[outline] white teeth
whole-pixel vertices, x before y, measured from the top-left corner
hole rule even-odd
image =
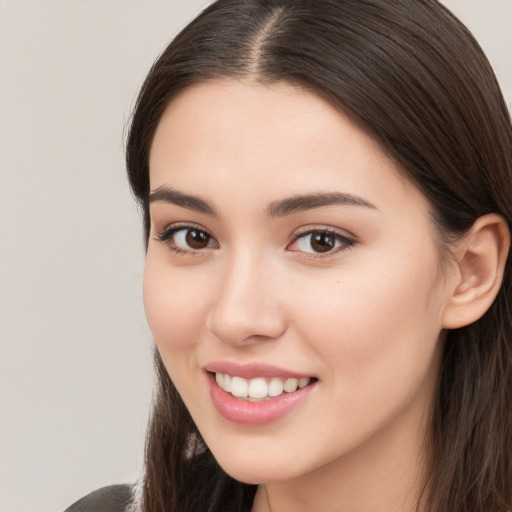
[[[273,397],[278,396],[282,394],[284,389],[284,384],[282,380],[278,378],[273,378],[270,382],[268,386],[268,396]]]
[[[298,386],[298,379],[294,378],[291,378],[287,379],[284,385],[284,391],[288,392],[288,393],[296,391]]]
[[[268,393],[268,387],[266,382],[264,378],[256,378],[249,381],[248,395],[252,398],[265,398]]]
[[[230,392],[231,392],[231,380],[232,380],[231,376],[227,374],[223,374],[223,386],[221,386],[225,391]]]
[[[303,388],[309,384],[311,380],[310,378],[293,378],[283,379],[276,376],[269,381],[262,377],[251,379],[247,379],[237,376],[231,376],[227,374],[215,373],[215,379],[219,387],[230,393],[237,398],[244,398],[250,400],[264,399],[268,397],[277,397],[285,392],[291,393]]]
[[[248,381],[240,377],[233,376],[231,380],[231,394],[236,397],[240,398],[244,398],[248,396]]]
[[[301,389],[305,387],[310,381],[310,379],[308,378],[300,378],[298,381],[298,387]]]

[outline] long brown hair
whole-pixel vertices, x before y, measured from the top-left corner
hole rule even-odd
[[[177,36],[156,61],[145,80],[134,111],[127,144],[127,166],[131,187],[142,208],[146,240],[149,232],[149,155],[155,130],[167,105],[184,89],[218,76],[272,83],[283,81],[303,87],[329,99],[374,137],[430,201],[435,222],[446,243],[467,230],[479,216],[492,212],[501,214],[512,225],[512,131],[509,113],[490,65],[469,31],[436,0],[219,0],[208,7]],[[474,324],[447,333],[438,389],[433,406],[428,442],[429,462],[424,496],[429,512],[503,512],[512,510],[512,324],[510,307],[512,282],[509,259],[499,295],[487,313]],[[144,512],[249,511],[256,487],[237,482],[224,473],[206,447],[155,350],[159,384],[148,432],[143,502]]]

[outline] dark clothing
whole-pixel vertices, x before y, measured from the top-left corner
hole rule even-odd
[[[200,512],[249,512],[252,508],[253,501],[257,486],[244,484],[236,481],[224,473],[219,467],[213,468],[198,463],[193,476],[190,480],[187,495],[183,498],[186,502],[185,509]],[[95,491],[82,498],[68,508],[63,512],[142,512],[141,501],[141,485],[112,485]],[[187,496],[194,497],[193,504]]]
[[[128,485],[113,485],[96,490],[80,499],[64,511],[66,512],[127,512],[133,497],[132,486]]]

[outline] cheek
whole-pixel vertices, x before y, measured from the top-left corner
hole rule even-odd
[[[415,255],[407,258],[402,255],[393,255],[387,260],[383,257],[373,264],[369,261],[358,270],[354,268],[347,269],[342,275],[326,276],[322,283],[309,283],[295,296],[303,298],[296,309],[302,311],[297,323],[304,339],[309,339],[318,356],[325,361],[331,361],[332,373],[349,377],[356,382],[369,381],[385,373],[393,378],[394,373],[425,369],[434,351],[441,328],[441,298],[436,253],[429,259]]]
[[[164,357],[169,351],[177,355],[189,352],[197,342],[201,327],[204,323],[203,316],[205,297],[199,286],[194,286],[194,283],[202,283],[196,276],[189,276],[187,272],[170,271],[165,265],[153,261],[149,254],[145,265],[143,293],[145,310],[148,323],[158,348]]]

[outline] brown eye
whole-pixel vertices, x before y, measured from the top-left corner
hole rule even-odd
[[[335,253],[348,248],[354,245],[354,241],[336,232],[329,230],[323,230],[320,229],[309,231],[298,236],[293,243],[288,246],[288,250],[320,255],[327,255],[330,253]]]
[[[185,241],[187,246],[192,249],[197,250],[207,248],[209,244],[211,237],[206,233],[202,231],[195,229],[186,229]]]
[[[157,239],[162,242],[165,242],[169,249],[180,254],[189,253],[193,253],[198,251],[202,251],[206,249],[214,249],[219,247],[219,245],[215,238],[206,231],[192,226],[191,227],[183,226],[174,227],[172,226],[162,233],[157,235]]]
[[[336,240],[335,236],[330,233],[324,232],[319,232],[315,233],[312,233],[310,243],[311,248],[318,253],[324,253],[330,251],[336,247]]]

